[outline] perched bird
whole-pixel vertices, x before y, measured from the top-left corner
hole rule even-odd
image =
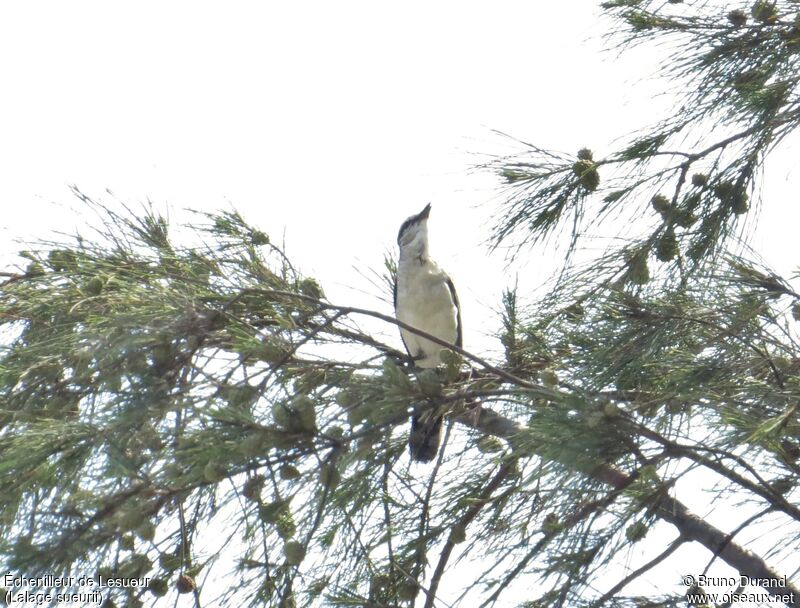
[[[459,301],[452,280],[429,256],[427,221],[432,207],[429,203],[421,212],[408,218],[401,226],[398,235],[400,254],[394,291],[395,314],[398,320],[451,344],[462,347],[462,331]],[[422,462],[429,462],[436,456],[440,441],[442,417],[427,413],[413,415],[409,440],[410,458]],[[401,338],[416,368],[434,368],[442,363],[440,355],[444,347],[427,339],[401,328]]]

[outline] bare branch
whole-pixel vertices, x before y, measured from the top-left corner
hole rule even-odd
[[[658,504],[655,513],[661,519],[674,525],[684,539],[698,542],[714,554],[718,552],[721,559],[741,573],[754,580],[764,581],[760,586],[769,592],[780,594],[791,594],[796,599],[786,604],[795,608],[800,608],[800,588],[787,582],[786,588],[772,585],[768,582],[781,580],[781,575],[766,564],[763,559],[731,541],[729,535],[692,513],[683,503],[669,496],[664,496]],[[456,420],[460,423],[488,434],[504,438],[512,442],[523,430],[516,422],[481,407],[480,416],[459,416]],[[591,477],[619,489],[629,486],[633,479],[630,475],[610,465],[599,463],[596,468],[586,473]],[[537,448],[526,444],[526,447],[535,453]]]

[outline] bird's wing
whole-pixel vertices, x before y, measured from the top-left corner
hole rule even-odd
[[[456,290],[451,278],[446,274],[446,283],[450,291],[451,296],[455,306],[457,315],[456,321],[457,323],[457,332],[455,345],[462,349],[463,343],[462,326],[460,305]]]
[[[397,307],[398,287],[397,282],[397,278],[395,275],[395,280],[393,286],[393,300],[395,312],[395,318],[398,318]],[[403,329],[399,327],[398,328],[401,338],[401,339],[409,357],[413,357],[414,356],[411,352],[406,342],[403,335]]]

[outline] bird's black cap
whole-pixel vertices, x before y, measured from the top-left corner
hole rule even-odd
[[[408,218],[408,219],[403,222],[398,233],[398,243],[400,242],[400,238],[404,232],[406,230],[411,226],[416,224],[423,220],[426,220],[429,216],[432,204],[428,203],[421,212]]]

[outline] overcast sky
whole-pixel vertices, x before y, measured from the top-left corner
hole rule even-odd
[[[551,267],[546,250],[537,252],[524,268],[508,267],[501,253],[490,257],[484,244],[498,200],[498,181],[487,173],[468,172],[488,154],[515,150],[491,131],[497,129],[535,144],[571,152],[588,145],[600,156],[608,152],[613,140],[655,120],[672,98],[655,96],[664,85],[651,77],[663,57],[657,52],[636,51],[623,56],[601,51],[607,22],[599,17],[595,0],[574,0],[563,2],[404,2],[395,9],[377,2],[169,2],[138,2],[125,11],[117,2],[3,3],[0,13],[0,198],[5,213],[0,232],[3,253],[13,250],[12,237],[42,236],[52,229],[70,230],[86,221],[68,190],[70,183],[99,198],[108,190],[130,204],[150,199],[179,219],[183,208],[210,210],[234,207],[275,238],[285,234],[290,254],[304,270],[319,277],[329,294],[340,300],[358,296],[352,288],[370,289],[352,266],[377,267],[385,250],[394,247],[397,228],[403,219],[432,201],[432,252],[454,277],[464,302],[467,338],[497,303],[497,293],[521,272],[524,285],[536,285],[540,266]],[[794,239],[793,156],[790,149],[774,162],[766,188],[771,197],[754,245],[786,273],[796,264],[783,253]]]
[[[390,309],[357,270],[379,269],[384,252],[393,248],[401,220],[432,201],[431,232],[433,254],[454,278],[464,308],[465,346],[480,353],[493,346],[485,337],[495,331],[499,292],[520,274],[523,286],[535,286],[556,261],[540,250],[524,264],[509,266],[501,253],[490,256],[484,244],[499,198],[496,177],[469,170],[489,153],[515,150],[493,128],[545,147],[574,152],[587,145],[602,157],[615,139],[656,120],[671,97],[653,97],[663,84],[650,78],[663,58],[656,50],[622,56],[600,51],[607,23],[599,17],[595,0],[459,2],[156,2],[117,3],[105,2],[4,2],[0,7],[0,180],[0,252],[6,261],[16,247],[11,239],[47,236],[53,230],[75,231],[86,222],[68,188],[71,184],[105,201],[121,200],[133,205],[149,199],[178,219],[186,207],[208,211],[233,207],[276,239],[285,236],[289,254],[305,272],[318,277],[332,301]],[[770,198],[753,244],[778,268],[787,273],[796,267],[796,147],[789,146],[773,163],[763,192]]]
[[[587,144],[601,154],[612,139],[647,121],[648,106],[631,101],[654,84],[637,82],[654,70],[644,55],[621,61],[600,52],[603,28],[592,0],[567,2],[404,2],[395,9],[376,2],[137,3],[126,10],[111,2],[5,3],[0,11],[1,110],[0,197],[7,214],[2,237],[41,236],[54,228],[66,230],[85,221],[68,190],[70,183],[99,198],[108,189],[128,204],[150,199],[178,218],[182,208],[214,210],[233,206],[275,238],[285,234],[289,252],[304,270],[319,277],[331,298],[371,304],[358,290],[376,292],[353,268],[379,268],[384,251],[394,246],[400,221],[432,201],[431,237],[433,254],[453,276],[462,297],[468,344],[496,326],[484,323],[497,305],[499,291],[513,282],[519,267],[508,268],[502,253],[489,257],[484,243],[497,202],[497,180],[487,173],[468,173],[487,153],[516,151],[491,130],[572,152]],[[522,284],[536,284],[539,268],[547,264],[546,252],[522,270]]]

